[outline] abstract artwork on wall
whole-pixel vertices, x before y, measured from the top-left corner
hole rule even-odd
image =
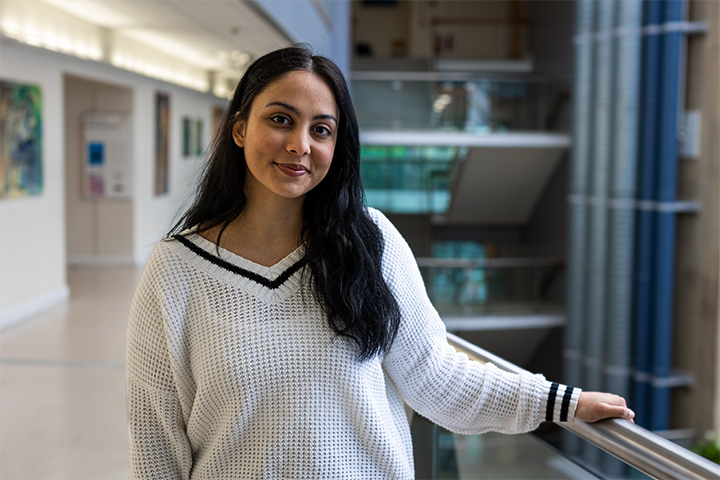
[[[42,98],[41,89],[38,85],[24,84],[0,80],[0,199],[13,198],[41,194],[43,190],[42,138]]]
[[[155,195],[161,195],[168,193],[169,175],[169,94],[158,92],[156,95],[156,148],[155,171]]]

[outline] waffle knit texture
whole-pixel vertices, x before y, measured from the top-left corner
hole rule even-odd
[[[133,301],[127,331],[127,395],[131,479],[240,479],[263,478],[302,479],[408,479],[414,477],[411,437],[403,400],[415,411],[455,433],[476,434],[492,430],[507,433],[531,432],[544,420],[573,419],[580,391],[546,381],[541,375],[507,373],[490,364],[481,365],[447,344],[445,326],[430,302],[411,250],[392,224],[378,210],[368,210],[384,236],[383,274],[400,306],[402,322],[391,349],[367,361],[359,361],[355,343],[332,332],[320,305],[315,299],[304,263],[302,246],[272,267],[261,266],[221,248],[217,258],[215,245],[191,231],[182,242],[172,238],[157,244],[144,271]]]

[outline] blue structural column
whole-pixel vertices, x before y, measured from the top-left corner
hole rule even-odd
[[[659,163],[656,197],[657,205],[657,239],[656,262],[658,273],[655,286],[656,312],[656,328],[654,333],[653,368],[653,385],[652,392],[653,404],[650,428],[654,430],[664,430],[669,427],[670,407],[670,390],[665,381],[671,376],[671,360],[674,298],[676,212],[669,208],[664,208],[676,202],[678,149],[678,130],[679,114],[682,47],[684,40],[684,34],[676,29],[665,29],[662,42],[663,57],[662,74],[663,79]],[[667,0],[664,6],[664,24],[670,25],[684,21],[684,0]]]
[[[656,161],[659,149],[658,140],[660,131],[659,112],[661,102],[660,93],[661,37],[657,35],[645,35],[643,39],[641,121],[641,142],[639,154],[638,199],[640,207],[637,214],[635,265],[635,314],[634,329],[635,385],[632,402],[637,415],[636,422],[647,427],[651,409],[650,397],[651,351],[655,310],[653,299],[655,289],[654,285],[655,271],[654,267],[655,249],[654,235],[655,221],[653,210],[649,208],[654,202],[654,197],[656,178]],[[661,1],[644,2],[644,25],[647,31],[648,27],[661,25],[663,14]]]
[[[645,3],[645,34],[643,68],[643,91],[642,145],[640,160],[637,259],[636,267],[635,352],[636,382],[634,390],[638,424],[653,430],[665,430],[669,428],[670,410],[670,385],[674,299],[676,212],[673,208],[677,198],[678,127],[682,89],[684,32],[678,26],[685,22],[685,0],[663,0]]]

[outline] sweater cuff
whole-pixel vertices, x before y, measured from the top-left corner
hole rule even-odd
[[[542,399],[541,406],[545,407],[543,412],[545,421],[550,422],[573,422],[580,394],[583,390],[556,383],[546,382],[546,389]]]

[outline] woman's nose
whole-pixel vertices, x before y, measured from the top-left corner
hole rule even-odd
[[[298,131],[294,132],[290,137],[287,144],[286,148],[288,152],[293,154],[299,156],[305,155],[310,153],[310,141],[308,133],[298,129]]]

